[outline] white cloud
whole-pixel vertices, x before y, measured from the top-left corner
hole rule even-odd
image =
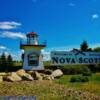
[[[99,18],[99,15],[98,14],[94,14],[93,13],[92,18],[95,19]]]
[[[7,52],[4,52],[7,57],[10,53],[6,51]]]
[[[13,51],[10,51],[11,56],[12,54],[13,59],[19,61],[23,59],[21,58],[23,53],[23,50],[19,50],[15,51],[11,50]]]
[[[43,61],[49,61],[50,59],[50,52],[43,49],[41,52],[42,52],[43,56]]]
[[[6,50],[8,48],[6,47],[1,45],[0,48],[0,50]]]
[[[72,7],[76,5],[73,3],[69,3],[68,6],[72,6]]]
[[[0,22],[0,29],[6,29],[6,30],[10,29],[14,29],[18,27],[19,26],[21,26],[21,23],[16,22],[12,21],[10,22]]]
[[[26,39],[26,38],[25,34],[24,34],[20,32],[14,32],[6,31],[2,31],[4,32],[0,32],[0,37],[5,38],[17,39],[16,38]]]
[[[21,50],[21,53],[24,53],[24,50]]]

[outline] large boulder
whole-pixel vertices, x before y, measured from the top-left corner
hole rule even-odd
[[[23,78],[21,79],[29,81],[33,81],[34,79],[30,74],[26,73],[20,76]]]
[[[45,69],[44,72],[44,74],[51,75],[53,71],[49,69]]]
[[[6,77],[7,81],[16,82],[17,81],[21,81],[23,79],[19,76],[18,76],[16,72],[12,72],[11,75]]]
[[[8,76],[12,74],[10,72],[6,73],[5,72],[1,72],[0,75],[1,76]]]
[[[35,71],[33,75],[34,79],[37,80],[42,80],[42,78],[41,74],[36,71]]]
[[[45,75],[43,78],[43,80],[54,80],[54,77],[50,75]]]
[[[29,75],[33,76],[34,72],[35,71],[28,71],[25,73],[31,74]]]
[[[25,70],[21,69],[16,72],[19,76],[22,76],[26,73]]]
[[[29,74],[24,71],[26,70],[21,69],[16,72],[23,80],[32,81],[34,80],[33,77]]]
[[[53,71],[51,75],[52,77],[57,78],[61,77],[63,74],[63,73],[60,69],[56,69],[58,70]]]
[[[5,76],[7,74],[5,72],[1,72],[0,75],[1,76]]]

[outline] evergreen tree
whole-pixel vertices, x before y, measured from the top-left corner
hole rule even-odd
[[[9,54],[7,58],[7,66],[13,66],[13,60],[11,55]]]
[[[13,63],[13,59],[11,55],[9,54],[7,58],[7,64],[6,71],[11,71],[12,69]]]
[[[4,71],[5,70],[7,65],[7,62],[6,57],[4,52],[1,56],[1,71]]]
[[[80,50],[83,51],[88,51],[88,43],[85,41],[84,40],[80,46]]]

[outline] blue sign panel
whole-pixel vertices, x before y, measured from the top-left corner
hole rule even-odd
[[[51,61],[53,65],[58,65],[73,64],[96,64],[100,63],[100,52],[82,52],[78,50],[74,50],[69,52],[65,51],[52,51],[51,54]]]
[[[0,96],[0,100],[36,100],[36,96]]]

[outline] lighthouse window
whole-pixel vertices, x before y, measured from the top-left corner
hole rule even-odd
[[[38,61],[36,60],[30,60],[29,62],[29,66],[34,66],[32,65],[37,66],[38,65]]]
[[[38,56],[34,54],[30,55],[29,56],[28,62],[29,66],[38,66],[39,62],[38,60]]]

